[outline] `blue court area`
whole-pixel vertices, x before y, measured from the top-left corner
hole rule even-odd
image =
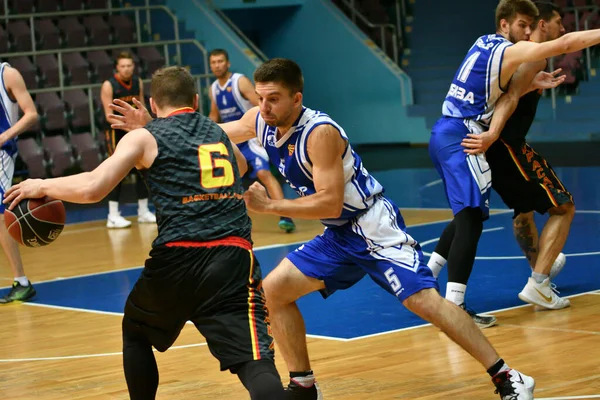
[[[347,339],[420,325],[425,322],[403,308],[397,299],[381,289],[366,277],[350,289],[336,293],[327,300],[315,293],[300,300],[299,305],[305,317],[309,334]],[[512,235],[512,213],[506,212],[492,216],[485,224],[478,252],[478,256],[470,282],[467,297],[467,303],[479,313],[524,304],[516,296],[525,284],[530,270]],[[558,168],[557,173],[574,196],[578,209],[564,253],[567,255],[567,266],[555,281],[562,295],[570,295],[600,289],[600,187],[598,183],[600,168]],[[35,284],[38,294],[35,302],[49,305],[121,313],[127,295],[140,273],[140,268]],[[387,189],[388,195],[401,207],[434,208],[447,208],[442,187],[434,170],[405,170],[379,172],[375,174]],[[408,228],[409,233],[421,243],[425,252],[432,252],[446,222],[436,222]],[[297,246],[283,246],[255,251],[265,274],[272,270],[283,257]],[[492,194],[492,208],[503,208],[498,196]],[[446,271],[440,277],[441,291],[445,293]],[[546,218],[539,216],[537,225],[541,227]],[[99,218],[104,218],[106,211],[102,211]]]

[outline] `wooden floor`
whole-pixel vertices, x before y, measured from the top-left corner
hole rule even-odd
[[[120,316],[58,309],[31,304],[16,304],[0,307],[0,364],[0,399],[128,399],[121,364]],[[495,399],[492,385],[482,368],[434,327],[428,326],[346,342],[309,338],[309,349],[314,368],[326,399]],[[528,306],[497,313],[500,326],[484,331],[510,365],[537,378],[536,398],[600,395],[600,292],[573,297],[571,309],[551,312],[535,312]],[[135,225],[127,230],[106,230],[102,221],[68,226],[55,244],[41,249],[23,249],[23,256],[28,276],[35,282],[132,267],[143,264],[156,231],[156,227]],[[159,399],[244,399],[249,398],[236,378],[228,373],[220,373],[202,338],[189,324],[170,351],[157,355],[160,373]],[[254,217],[254,238],[257,246],[306,240],[321,232],[319,223],[299,221],[297,233],[287,235],[279,233],[275,218]],[[410,225],[450,218],[448,211],[404,210],[403,214]],[[281,359],[277,358],[278,369],[286,381],[287,372]],[[0,272],[10,284],[10,275],[4,260]]]

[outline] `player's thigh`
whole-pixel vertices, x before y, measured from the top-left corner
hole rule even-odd
[[[271,335],[264,293],[261,286],[262,273],[258,262],[251,251],[240,248],[230,247],[224,249],[214,256],[207,267],[210,277],[204,280],[200,289],[205,293],[204,300],[200,303],[191,319],[205,338],[212,355],[218,359],[222,370],[228,369],[235,365],[254,360],[273,359],[273,339]]]
[[[442,179],[448,201],[455,215],[466,207],[481,208],[484,218],[489,215],[489,198],[492,179],[491,171],[484,155],[466,155],[461,144],[462,138],[455,135],[441,139],[432,139],[433,146],[430,152],[435,165]]]
[[[349,256],[349,250],[342,245],[343,241],[333,229],[328,229],[322,234],[291,252],[281,264],[265,278],[265,289],[267,293],[268,302],[277,301],[293,301],[305,294],[318,290],[325,299],[338,290],[347,289],[364,277],[365,273]]]

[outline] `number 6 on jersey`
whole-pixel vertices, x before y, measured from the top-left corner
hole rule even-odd
[[[212,189],[222,187],[227,187],[233,185],[235,178],[233,167],[229,160],[222,158],[215,158],[215,155],[224,156],[228,156],[229,152],[224,143],[215,143],[213,144],[206,144],[198,146],[198,158],[201,171],[200,178],[202,187]],[[222,174],[215,175],[216,170],[223,170]]]

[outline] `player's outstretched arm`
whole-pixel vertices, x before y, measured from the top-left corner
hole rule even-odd
[[[244,195],[247,206],[252,211],[294,218],[311,219],[322,219],[337,218],[341,215],[343,208],[345,182],[344,178],[342,157],[347,144],[337,129],[330,125],[321,125],[314,129],[307,140],[307,151],[313,167],[312,173],[315,190],[315,194],[310,195],[296,199],[289,199],[275,200],[268,198],[266,191],[262,185],[254,183]]]
[[[499,137],[506,123],[516,108],[521,97],[532,90],[537,89],[543,89],[555,87],[564,81],[565,76],[559,76],[561,69],[556,70],[550,74],[543,71],[546,65],[546,61],[538,61],[521,64],[512,79],[507,93],[503,94],[496,104],[491,123],[488,131],[481,134],[468,134],[461,144],[466,148],[465,152],[469,154],[475,154],[485,152]]]
[[[595,45],[600,44],[600,29],[575,32],[568,33],[557,39],[541,43],[537,43],[526,41],[521,41],[505,49],[503,67],[506,65],[509,69],[516,70],[521,63],[543,60],[550,57],[573,52],[587,48]]]
[[[233,148],[234,153],[237,163],[240,176],[244,176],[248,169],[248,166],[247,161],[244,156],[235,143],[231,143]]]
[[[31,96],[27,90],[26,85],[21,74],[15,69],[11,67],[8,67],[4,69],[3,77],[6,88],[11,96],[18,104],[19,108],[23,111],[23,116],[15,124],[0,135],[0,146],[9,140],[24,132],[27,128],[34,124],[38,117],[38,114],[34,103]]]
[[[253,107],[244,114],[240,120],[219,124],[219,125],[226,133],[233,143],[241,143],[256,137],[256,121],[259,111],[259,107]]]
[[[141,129],[130,132],[124,136],[117,146],[112,156],[108,158],[93,171],[70,176],[50,179],[28,179],[12,187],[6,192],[4,202],[6,204],[10,203],[9,209],[13,208],[17,203],[26,198],[38,198],[48,196],[57,199],[75,203],[94,203],[103,199],[136,165],[142,168],[149,168],[157,153],[157,145],[155,140],[147,130]]]

